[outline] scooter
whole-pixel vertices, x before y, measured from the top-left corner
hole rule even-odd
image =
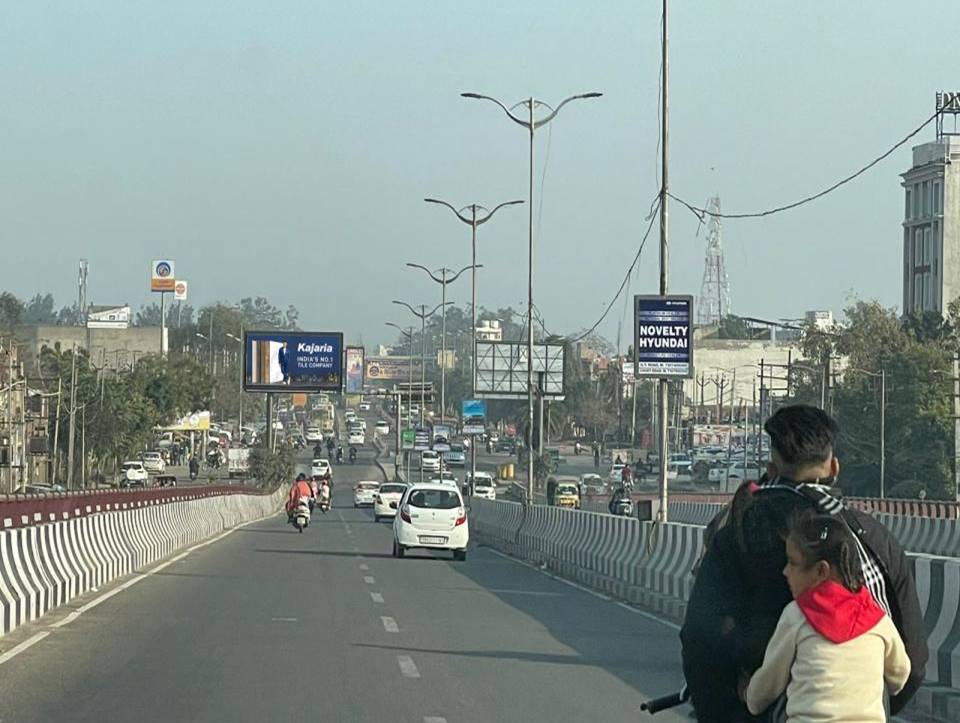
[[[293,523],[300,533],[309,525],[310,515],[309,501],[305,498],[300,498],[293,516]]]
[[[352,465],[356,462],[357,456],[357,452],[355,448],[351,447],[349,451],[349,461]]]
[[[326,496],[322,492],[318,498],[317,506],[324,514],[330,510],[330,499],[329,492]]]
[[[616,503],[613,504],[612,511],[613,515],[621,516],[632,517],[633,513],[633,501],[629,498],[620,498]]]

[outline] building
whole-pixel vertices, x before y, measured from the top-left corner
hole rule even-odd
[[[499,320],[483,320],[475,330],[477,341],[502,341],[502,329]]]
[[[109,326],[85,326],[31,325],[18,327],[16,331],[17,342],[21,351],[21,360],[30,376],[36,374],[36,365],[43,348],[67,350],[74,347],[86,350],[93,365],[98,368],[115,369],[130,368],[142,355],[160,353],[160,327]]]
[[[946,312],[950,303],[960,295],[960,135],[942,135],[935,141],[913,147],[912,167],[901,175],[904,192],[903,252],[903,310],[905,314],[922,311]]]
[[[834,324],[834,319],[832,311],[826,310],[814,310],[805,312],[805,321],[808,326],[812,326],[819,331],[830,331]]]
[[[107,306],[99,305],[90,305],[86,314],[86,328],[118,328],[125,329],[130,326],[131,314],[131,309],[129,305],[111,305]]]

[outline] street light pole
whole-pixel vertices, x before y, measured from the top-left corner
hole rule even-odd
[[[668,158],[669,129],[668,114],[668,0],[663,0],[662,11],[662,65],[661,152],[660,227],[660,278],[659,291],[660,295],[666,295],[668,291]],[[667,429],[668,383],[667,379],[660,379],[658,400],[660,433],[659,446],[659,508],[658,517],[661,522],[668,522],[668,446]]]
[[[464,267],[451,278],[447,278],[452,269],[444,267],[438,270],[439,277],[423,265],[407,262],[407,267],[422,269],[435,282],[439,283],[442,287],[441,304],[442,321],[441,344],[441,408],[440,412],[441,424],[445,423],[445,378],[446,356],[446,343],[445,310],[447,305],[446,296],[446,286],[459,278],[462,273],[468,269],[473,269],[474,275],[478,266],[474,264]]]
[[[422,355],[421,364],[421,394],[420,417],[420,426],[422,427],[424,423],[425,391],[426,342],[425,337],[425,320],[434,314],[438,310],[446,305],[446,302],[438,305],[429,312],[426,312],[427,306],[422,304],[419,307],[419,312],[416,308],[405,302],[393,299],[392,303],[406,307],[412,313],[421,320]]]
[[[491,101],[499,106],[513,122],[527,129],[529,137],[528,218],[528,293],[527,316],[528,320],[527,339],[527,415],[528,429],[527,433],[528,445],[527,474],[527,504],[533,501],[533,431],[534,409],[533,366],[533,289],[534,267],[533,200],[534,172],[534,142],[535,130],[545,125],[555,118],[564,105],[574,100],[596,98],[602,95],[599,91],[571,96],[565,99],[554,109],[547,104],[532,97],[509,108],[500,101],[489,96],[475,93],[461,93],[461,97]],[[535,117],[535,110],[541,106],[547,108],[550,112],[538,121]],[[528,113],[526,119],[513,113],[513,109],[526,105]]]

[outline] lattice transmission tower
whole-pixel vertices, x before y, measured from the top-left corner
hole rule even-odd
[[[720,214],[720,198],[715,196],[709,199],[706,208],[709,214],[704,271],[700,295],[697,306],[696,317],[698,325],[714,325],[731,312],[729,281],[727,274],[722,246],[722,220],[714,214]]]

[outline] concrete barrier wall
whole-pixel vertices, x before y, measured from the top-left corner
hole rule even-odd
[[[286,493],[281,489],[271,494],[236,494],[176,500],[164,504],[124,505],[111,511],[95,512],[58,520],[0,531],[0,636],[24,624],[37,619],[52,609],[129,572],[139,569],[192,544],[200,542],[241,523],[266,517],[281,509]]]
[[[692,568],[702,549],[704,528],[700,525],[641,522],[635,519],[543,506],[524,508],[519,503],[473,499],[471,509],[471,533],[480,542],[541,566],[558,574],[642,606],[678,622],[683,620],[693,581]],[[960,559],[910,553],[931,650],[926,680],[960,690]]]

